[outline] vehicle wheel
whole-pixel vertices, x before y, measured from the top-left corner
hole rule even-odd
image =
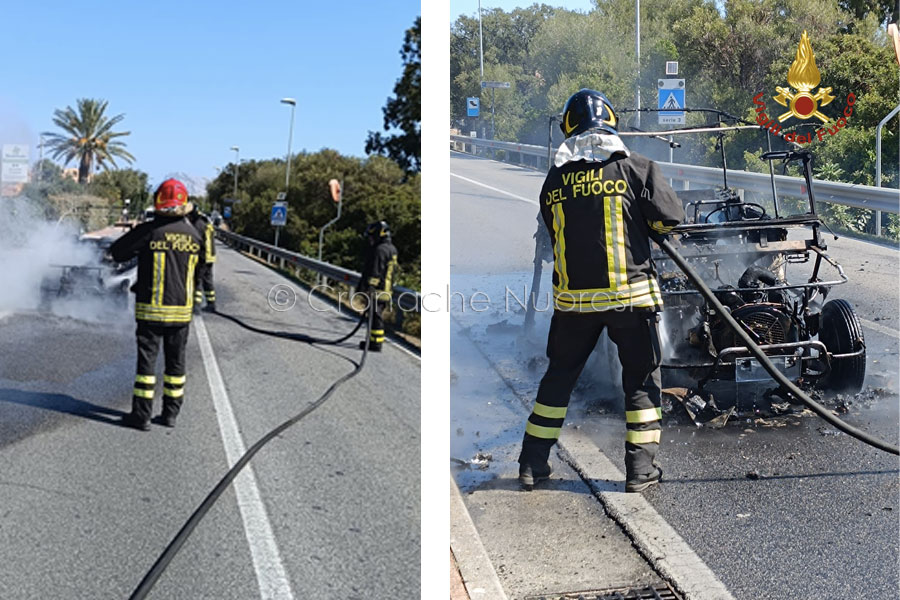
[[[819,340],[823,342],[829,352],[835,354],[849,353],[863,349],[862,353],[854,357],[832,360],[831,370],[821,383],[821,387],[836,391],[857,392],[862,389],[866,366],[866,357],[863,333],[859,320],[850,303],[842,299],[828,301],[824,306],[821,315],[821,325],[819,331]]]

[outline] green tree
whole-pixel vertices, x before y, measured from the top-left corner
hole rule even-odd
[[[365,148],[366,153],[382,154],[393,159],[407,172],[416,172],[420,169],[421,143],[420,123],[421,119],[421,53],[420,49],[421,31],[421,18],[418,16],[413,26],[406,31],[404,43],[400,52],[404,65],[403,74],[394,87],[394,97],[389,98],[383,110],[385,132],[399,131],[390,135],[383,135],[378,132],[369,132]]]
[[[84,184],[89,181],[95,168],[107,169],[109,164],[116,167],[115,157],[119,157],[130,163],[135,159],[125,148],[126,144],[117,138],[130,135],[130,132],[115,132],[111,129],[124,118],[124,113],[109,118],[104,114],[109,103],[104,100],[82,98],[76,101],[77,111],[68,105],[65,110],[58,109],[54,111],[53,123],[65,133],[48,132],[44,134],[47,138],[47,145],[53,158],[58,159],[62,158],[65,165],[77,159],[79,168],[78,182]]]
[[[343,182],[342,213],[340,220],[328,229],[324,237],[323,260],[359,271],[364,244],[361,234],[368,223],[379,220],[386,220],[391,227],[401,266],[399,283],[415,289],[419,287],[420,240],[420,175],[406,173],[396,161],[376,154],[364,159],[343,156],[334,150],[326,149],[315,153],[301,153],[292,157],[287,222],[280,235],[281,246],[308,256],[316,256],[318,251],[318,234],[321,227],[335,216],[336,208],[329,191],[328,181],[333,178]],[[270,223],[271,208],[279,192],[283,191],[285,163],[282,159],[243,162],[239,181],[238,202],[233,205],[232,227],[237,233],[265,241],[273,241],[274,231]],[[209,204],[221,203],[222,198],[233,196],[233,177],[223,172],[206,186]]]
[[[103,172],[94,177],[89,187],[92,193],[105,198],[119,202],[129,199],[133,207],[142,207],[147,204],[150,194],[148,179],[148,174],[134,169],[117,169]]]

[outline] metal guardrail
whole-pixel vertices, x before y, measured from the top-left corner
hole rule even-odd
[[[858,208],[900,214],[900,190],[896,189],[818,180],[814,180],[815,200]],[[722,185],[722,169],[674,163],[657,162],[664,175],[673,180],[706,186]],[[465,146],[489,148],[547,159],[548,147],[480,139],[463,136],[451,135],[450,140],[460,151],[467,152]],[[730,187],[757,192],[771,192],[770,175],[728,169],[727,178]],[[798,197],[806,197],[806,186],[803,178],[775,175],[775,183],[780,195]]]
[[[217,228],[217,236],[239,250],[245,250],[272,263],[279,262],[282,268],[289,264],[294,267],[307,269],[323,275],[328,278],[355,287],[361,279],[360,273],[321,261],[250,238]],[[421,296],[419,292],[400,286],[393,286],[392,299],[394,304],[404,312],[421,312]]]

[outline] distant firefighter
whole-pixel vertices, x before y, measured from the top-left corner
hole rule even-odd
[[[369,244],[366,253],[358,291],[368,294],[370,305],[374,312],[368,350],[377,352],[381,351],[385,336],[383,313],[391,301],[394,277],[397,269],[397,248],[392,244],[390,228],[384,220],[368,224],[364,234]],[[360,342],[360,348],[365,348],[365,341]]]
[[[136,256],[138,260],[137,280],[132,289],[136,293],[135,314],[137,325],[137,367],[133,393],[131,413],[123,416],[123,425],[146,431],[150,428],[151,412],[156,383],[156,364],[161,340],[163,345],[165,364],[163,383],[163,407],[157,423],[173,428],[183,402],[186,378],[185,350],[192,316],[195,272],[205,261],[204,239],[186,217],[192,210],[186,187],[174,178],[162,182],[154,194],[155,209],[153,219],[140,224],[117,240],[109,250],[115,261],[125,262]]]
[[[203,238],[204,244],[205,261],[197,266],[194,297],[195,312],[199,311],[205,295],[206,301],[206,310],[212,312],[216,311],[216,296],[213,278],[213,265],[216,261],[215,242],[215,229],[209,217],[195,208],[189,213],[188,218]]]

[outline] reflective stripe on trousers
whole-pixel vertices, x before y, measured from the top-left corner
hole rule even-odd
[[[572,391],[602,332],[607,330],[612,341],[616,343],[622,370],[622,385],[625,397],[626,419],[625,447],[626,451],[626,469],[629,474],[651,472],[660,437],[660,358],[655,313],[642,311],[571,313],[558,311],[553,314],[546,352],[550,362],[540,385],[536,401],[525,427],[525,437],[519,462],[534,465],[544,465],[548,459],[550,450],[560,435]]]

